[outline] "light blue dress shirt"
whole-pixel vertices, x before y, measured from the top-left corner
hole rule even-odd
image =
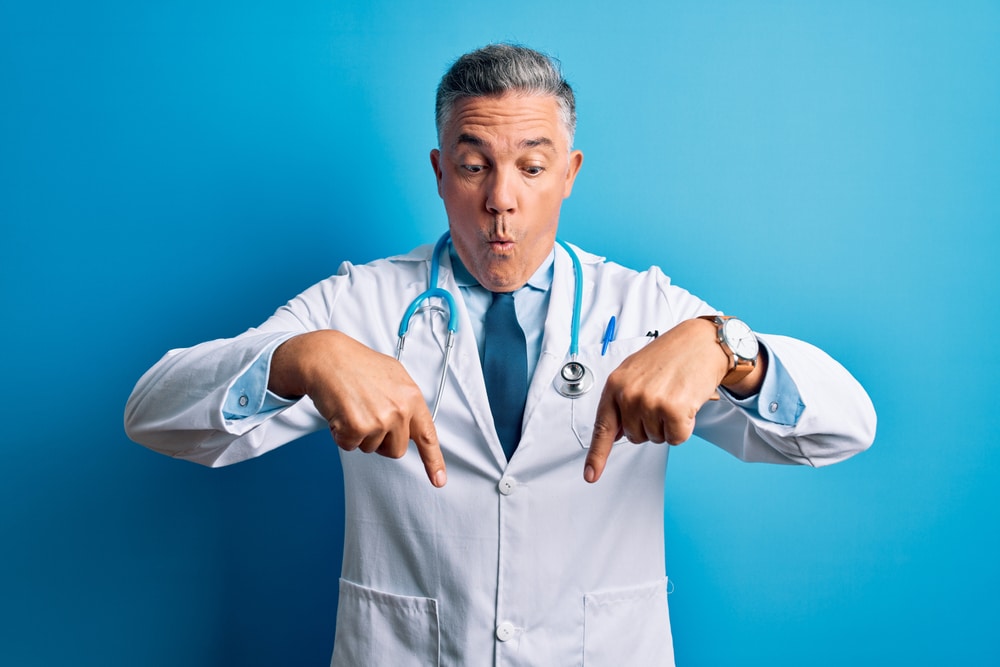
[[[727,392],[728,398],[742,409],[767,421],[790,426],[796,424],[805,406],[795,384],[775,354],[761,341],[768,355],[768,367],[759,394],[743,399],[738,399]],[[554,249],[523,287],[514,293],[517,318],[525,334],[528,377],[532,378],[540,355],[543,333],[554,269]],[[285,399],[267,390],[270,363],[273,352],[283,341],[278,341],[261,355],[231,386],[222,410],[226,419],[242,419],[259,415],[294,404],[294,400]],[[450,243],[449,257],[454,275],[470,318],[482,363],[484,347],[484,323],[487,309],[492,301],[491,293],[479,284],[463,264]]]
[[[550,290],[554,273],[554,248],[524,286],[514,292],[515,308],[518,321],[525,335],[527,358],[527,378],[532,378],[540,356],[545,319],[547,315]],[[484,358],[485,324],[486,313],[492,302],[492,293],[480,285],[463,264],[451,244],[449,244],[449,256],[453,272],[471,321],[473,333],[476,338],[481,364]]]

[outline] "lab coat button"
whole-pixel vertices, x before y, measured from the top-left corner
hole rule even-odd
[[[496,636],[499,641],[504,642],[508,641],[514,637],[515,632],[515,628],[513,624],[507,621],[504,622],[499,624],[496,630]]]
[[[511,495],[514,491],[517,485],[516,481],[513,477],[505,476],[499,481],[498,488],[501,494],[505,496]]]

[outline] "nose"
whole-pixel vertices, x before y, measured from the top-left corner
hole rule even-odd
[[[505,170],[497,168],[493,170],[487,186],[486,208],[489,212],[496,215],[513,213],[516,209],[517,204],[516,183],[516,176],[510,174]]]

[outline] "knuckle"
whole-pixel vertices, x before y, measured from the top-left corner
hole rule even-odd
[[[377,438],[370,438],[363,440],[360,446],[361,451],[368,454],[372,453],[378,450],[380,446],[380,444]]]
[[[680,423],[667,430],[665,437],[666,442],[671,445],[676,445],[684,443],[690,438],[693,433],[693,423]]]
[[[402,387],[405,391],[405,395],[409,403],[417,403],[424,404],[424,398],[422,392],[416,384],[412,382],[409,382],[402,385]]]
[[[637,445],[646,442],[648,438],[647,434],[643,431],[639,429],[628,431],[625,434],[627,440],[633,444]]]
[[[595,420],[593,431],[593,435],[595,438],[602,439],[615,436],[616,434],[615,428],[610,422],[603,418],[599,417]]]
[[[647,393],[643,387],[630,383],[621,386],[618,393],[622,401],[632,404],[646,404]]]
[[[432,422],[421,422],[411,425],[410,435],[414,442],[424,445],[433,445],[436,441],[436,431]]]
[[[360,444],[361,439],[359,431],[350,422],[338,421],[330,423],[330,430],[334,437],[339,442],[354,442]]]
[[[360,440],[353,440],[342,435],[335,430],[331,428],[331,435],[336,445],[340,448],[346,451],[352,451],[358,448],[360,444]]]
[[[625,374],[621,366],[620,366],[609,374],[605,382],[605,391],[616,392],[625,385],[623,378]]]
[[[375,451],[380,455],[392,459],[399,459],[403,457],[407,451],[407,447],[400,447],[397,445],[384,443]]]

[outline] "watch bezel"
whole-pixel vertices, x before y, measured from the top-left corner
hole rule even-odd
[[[721,324],[719,331],[720,342],[724,343],[734,356],[741,360],[749,362],[755,362],[759,355],[759,343],[752,329],[743,321],[734,317],[727,317]]]

